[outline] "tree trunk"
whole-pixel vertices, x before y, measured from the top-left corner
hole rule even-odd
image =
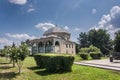
[[[15,60],[13,58],[13,67],[15,67]]]
[[[23,61],[19,60],[18,59],[17,63],[19,70],[19,75],[21,73],[21,69],[23,64]]]

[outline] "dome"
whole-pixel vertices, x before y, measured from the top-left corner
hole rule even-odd
[[[48,35],[54,33],[65,33],[70,34],[68,31],[59,27],[54,27],[49,29],[42,35]]]

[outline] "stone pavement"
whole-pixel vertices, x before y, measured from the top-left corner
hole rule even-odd
[[[109,59],[104,59],[100,60],[91,60],[87,61],[75,62],[73,63],[75,64],[87,66],[97,67],[100,68],[113,70],[120,71],[120,60],[114,60],[114,62],[110,62]]]

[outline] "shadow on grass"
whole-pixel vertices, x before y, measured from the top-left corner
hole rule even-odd
[[[67,73],[69,72],[52,72],[52,73],[47,71],[44,69],[39,69],[41,68],[34,66],[36,67],[28,67],[28,69],[32,70],[37,74],[43,76],[51,75],[56,74],[60,74]]]
[[[4,66],[0,66],[0,69],[9,69],[14,67]]]
[[[7,80],[11,80],[11,79],[16,77],[18,74],[19,73],[11,72],[7,72],[3,73],[0,73],[0,79]]]
[[[0,63],[1,65],[4,64],[2,65],[6,64],[10,64],[11,63],[1,62]]]
[[[35,66],[33,67],[28,67],[28,69],[32,70],[36,70],[41,69],[39,67]]]

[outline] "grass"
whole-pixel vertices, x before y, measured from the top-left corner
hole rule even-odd
[[[50,74],[49,72],[45,72],[45,70],[43,69],[39,69],[37,68],[34,60],[33,57],[27,57],[24,62],[24,64],[22,68],[22,72],[21,74],[17,74],[18,72],[18,68],[17,66],[14,68],[13,69],[11,64],[2,64],[7,62],[6,61],[5,59],[0,57],[0,80],[120,80],[120,72],[115,71],[107,70],[96,68],[84,66],[77,65],[73,65],[72,70],[72,72],[64,73],[58,73]],[[9,66],[5,68],[2,67],[5,66]]]

